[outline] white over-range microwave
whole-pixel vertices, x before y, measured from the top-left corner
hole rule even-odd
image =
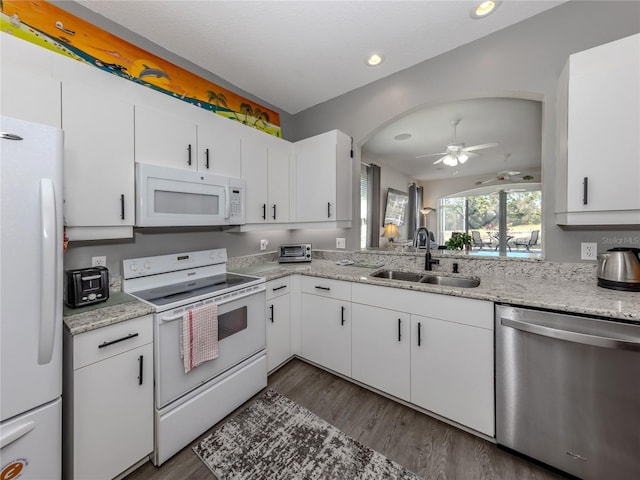
[[[241,225],[245,224],[245,182],[241,179],[140,163],[136,163],[136,227]]]

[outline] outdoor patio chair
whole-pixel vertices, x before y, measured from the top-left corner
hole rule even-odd
[[[516,239],[515,242],[516,247],[519,248],[520,246],[524,246],[525,247],[527,251],[529,251],[531,246],[533,246],[537,244],[539,236],[539,230],[533,230],[529,239]]]
[[[481,249],[486,246],[490,247],[493,245],[492,244],[491,240],[487,241],[483,240],[481,236],[479,231],[472,231],[472,242],[474,247],[479,247],[479,249]]]

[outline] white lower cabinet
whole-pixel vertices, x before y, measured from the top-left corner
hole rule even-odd
[[[64,455],[65,479],[112,479],[149,455],[153,449],[153,344],[152,317],[149,315],[73,336],[65,332],[65,380],[64,384],[65,414]]]
[[[267,371],[271,372],[291,357],[290,336],[291,318],[289,277],[284,278],[270,281],[266,285],[267,292],[266,297],[267,302],[266,309],[266,333],[267,355]]]
[[[352,307],[352,378],[402,399],[406,401],[410,401],[410,317],[407,313],[354,303]]]
[[[353,378],[469,428],[494,437],[494,391],[493,302],[355,283],[352,285],[353,319]]]
[[[493,339],[493,330],[417,315],[411,315],[412,344],[411,349],[411,403],[490,436],[494,436]]]
[[[351,376],[351,318],[350,283],[341,281],[309,277],[303,277],[301,288],[301,319],[302,341],[302,357],[345,376]]]

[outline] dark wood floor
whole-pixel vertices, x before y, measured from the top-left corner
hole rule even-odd
[[[299,360],[294,359],[269,377],[269,386],[313,412],[357,440],[411,470],[425,479],[452,480],[465,479],[548,480],[565,478],[549,470],[498,448],[493,444],[367,390]],[[173,457],[158,469],[149,462],[128,476],[126,480],[214,480],[213,475],[188,446]]]

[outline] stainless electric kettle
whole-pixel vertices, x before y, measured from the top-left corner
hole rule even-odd
[[[599,286],[618,290],[631,291],[640,291],[640,248],[613,248],[604,253],[598,255],[598,267],[597,274]]]

